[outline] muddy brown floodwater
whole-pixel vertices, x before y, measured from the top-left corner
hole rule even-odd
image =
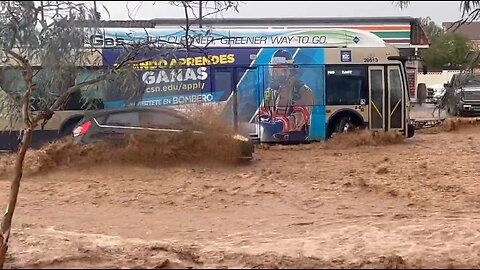
[[[480,127],[466,127],[419,134],[405,141],[383,135],[373,139],[367,134],[337,139],[328,144],[320,143],[296,146],[279,146],[258,148],[253,162],[247,165],[228,162],[223,158],[202,160],[202,155],[192,155],[195,159],[185,159],[185,155],[170,157],[170,162],[162,162],[163,157],[154,156],[148,165],[119,158],[93,158],[86,149],[72,157],[71,146],[66,143],[30,153],[27,173],[22,184],[6,268],[272,268],[476,268],[480,267]],[[9,187],[9,156],[3,154],[0,158],[0,206],[5,205]],[[215,157],[215,152],[198,147],[204,156]]]

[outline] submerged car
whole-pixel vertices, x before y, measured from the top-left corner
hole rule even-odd
[[[190,132],[193,136],[200,134],[206,134],[212,131],[207,131],[198,124],[193,119],[181,112],[170,108],[148,107],[134,107],[129,108],[102,110],[87,114],[83,118],[74,129],[73,134],[75,144],[91,144],[106,139],[121,139],[126,137],[126,135],[142,132],[155,135],[180,133],[181,132]],[[220,134],[228,137],[240,146],[240,155],[238,158],[242,160],[252,160],[254,151],[254,144],[250,138],[241,134],[228,135],[226,134]]]

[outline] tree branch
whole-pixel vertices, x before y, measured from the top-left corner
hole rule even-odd
[[[97,78],[80,83],[73,86],[69,88],[59,97],[55,101],[48,109],[40,113],[33,118],[32,123],[33,128],[37,127],[40,121],[42,121],[42,128],[51,118],[54,114],[55,110],[56,112],[72,94],[80,90],[84,87],[92,85],[100,82],[106,79],[108,76],[107,74],[103,74]],[[136,60],[131,60],[122,62],[119,66],[115,67],[114,70],[118,70],[124,67],[134,65],[153,60],[153,58],[146,59]]]
[[[23,96],[22,107],[22,116],[26,127],[31,127],[32,123],[32,120],[30,112],[30,96],[32,91],[33,69],[26,59],[20,55],[8,49],[4,49],[5,53],[10,55],[21,64],[24,70],[24,74],[23,75],[26,86],[26,90]]]
[[[182,1],[183,7],[184,5],[184,10],[186,22],[186,26],[184,30],[185,30],[185,42],[187,53],[189,50],[189,39],[188,41],[189,36],[189,32],[190,26],[189,22],[188,7],[187,3],[184,1]]]
[[[39,122],[43,119],[42,128],[48,120],[50,120],[54,113],[54,111],[58,110],[70,96],[74,93],[78,91],[83,87],[95,84],[105,79],[108,76],[105,74],[98,77],[98,78],[83,82],[67,89],[60,97],[55,100],[54,104],[51,105],[50,108],[40,113],[33,118],[32,125],[34,128],[37,127]]]

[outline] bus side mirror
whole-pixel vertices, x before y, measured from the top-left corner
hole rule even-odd
[[[428,66],[427,65],[423,65],[422,70],[423,70],[423,74],[426,75],[428,72]]]

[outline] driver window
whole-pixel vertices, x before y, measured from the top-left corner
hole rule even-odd
[[[184,129],[189,127],[189,123],[183,118],[173,114],[165,113],[146,112],[142,112],[139,119],[141,127],[156,128],[167,128],[180,129]]]
[[[124,113],[115,113],[108,116],[106,123],[107,125],[118,126],[128,126],[130,127],[139,125],[139,114],[136,112],[126,112]]]

